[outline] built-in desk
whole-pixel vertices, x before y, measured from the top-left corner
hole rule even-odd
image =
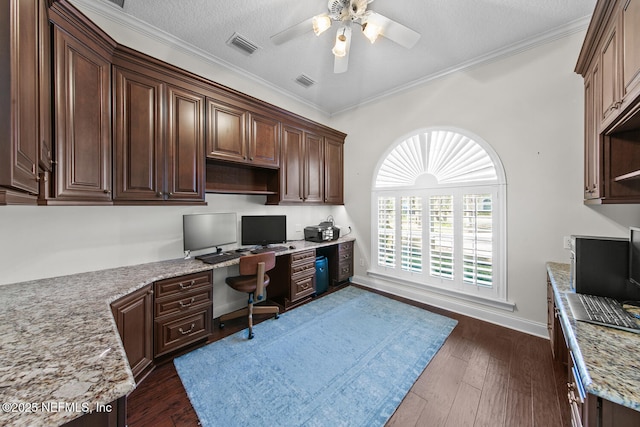
[[[640,335],[574,320],[566,299],[566,293],[570,291],[569,264],[547,263],[547,269],[549,296],[549,330],[555,358],[567,362],[569,377],[569,404],[572,409],[572,419],[574,425],[585,426],[611,427],[640,425],[640,365]],[[584,399],[580,396],[571,377],[575,376],[584,389]]]
[[[238,259],[213,266],[194,259],[176,259],[31,281],[0,286],[0,361],[0,402],[7,404],[0,413],[0,426],[60,425],[84,419],[86,411],[110,411],[110,425],[123,425],[124,411],[123,398],[135,388],[136,384],[111,311],[111,303],[162,280],[213,270],[238,263]],[[355,240],[347,237],[331,242],[320,243],[302,242],[289,242],[296,248],[277,254],[280,256],[313,247],[320,248]]]

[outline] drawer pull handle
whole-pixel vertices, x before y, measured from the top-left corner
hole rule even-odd
[[[188,287],[187,285],[186,287],[184,283],[180,283],[179,285],[182,290],[185,290],[190,288],[195,285],[195,280],[193,280],[189,283]]]
[[[192,332],[195,327],[195,323],[192,323],[189,330],[185,331],[184,332],[182,328],[177,329],[179,330],[179,331],[182,335],[186,335]]]
[[[192,305],[195,301],[195,297],[192,297],[190,300],[190,302],[186,304],[181,301],[179,301],[180,308],[186,308]]]

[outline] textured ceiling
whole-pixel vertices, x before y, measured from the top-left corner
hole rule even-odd
[[[217,61],[230,67],[255,76],[273,86],[300,99],[329,114],[334,114],[442,74],[497,55],[586,27],[587,18],[593,11],[595,0],[374,0],[368,7],[420,33],[422,37],[410,51],[382,37],[372,44],[354,26],[348,72],[334,75],[332,49],[337,25],[318,37],[311,31],[278,47],[271,42],[270,36],[328,9],[326,0],[125,0],[123,9],[113,6],[116,15],[123,12],[166,32],[193,46],[205,51]],[[247,55],[226,43],[237,32],[260,47],[253,55]],[[318,83],[306,89],[294,81],[302,73]]]

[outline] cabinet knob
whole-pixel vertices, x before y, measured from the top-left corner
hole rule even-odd
[[[162,197],[165,195],[161,192],[159,190],[156,194],[157,197]]]
[[[104,192],[106,194],[111,194],[111,190],[107,189],[105,189]]]

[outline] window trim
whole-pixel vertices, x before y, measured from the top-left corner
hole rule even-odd
[[[371,266],[367,273],[371,276],[428,290],[441,294],[475,302],[507,310],[513,310],[514,305],[507,300],[507,268],[506,235],[507,225],[506,180],[503,166],[499,158],[491,146],[480,138],[464,130],[450,127],[422,128],[396,140],[379,160],[372,179],[371,194]],[[493,287],[483,288],[477,285],[465,284],[462,277],[453,278],[456,285],[452,287],[449,279],[433,277],[429,274],[430,269],[427,252],[423,254],[423,265],[421,274],[401,270],[401,248],[396,246],[396,264],[394,269],[378,265],[378,197],[396,197],[396,233],[401,233],[399,213],[401,197],[420,195],[423,199],[423,212],[428,212],[428,196],[439,194],[454,194],[454,204],[461,207],[463,194],[475,194],[490,193],[494,199],[492,216],[494,225],[493,234]],[[376,188],[379,170],[387,158],[398,146],[408,139],[417,137],[424,142],[426,134],[434,131],[446,131],[455,132],[472,140],[484,150],[493,163],[497,179],[489,181],[469,182],[449,184],[423,185],[418,184]],[[429,226],[423,216],[423,247],[428,247],[427,235]],[[461,252],[455,258],[457,264],[463,263]],[[459,207],[453,216],[457,217],[463,215]]]

